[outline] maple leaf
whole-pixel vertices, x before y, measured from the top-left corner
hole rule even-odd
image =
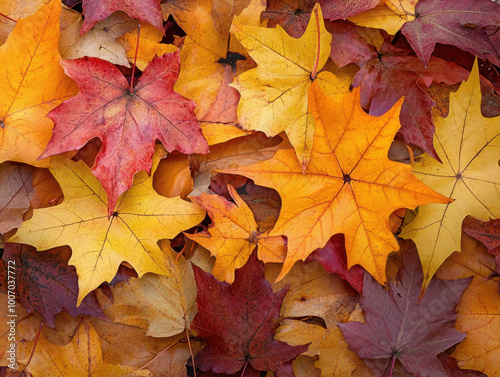
[[[196,284],[190,262],[181,257],[176,261],[177,253],[169,247],[164,241],[160,241],[160,246],[165,253],[171,277],[147,274],[140,278],[129,279],[111,288],[112,300],[98,292],[97,296],[105,314],[115,323],[120,323],[148,329],[147,335],[155,337],[169,337],[183,332],[190,324],[196,313]]]
[[[35,246],[39,251],[68,244],[72,249],[72,256],[69,263],[75,266],[79,277],[79,305],[85,296],[103,282],[112,280],[121,262],[128,261],[140,276],[147,272],[169,275],[170,271],[164,261],[166,256],[157,245],[158,239],[172,238],[182,231],[192,227],[203,220],[204,212],[196,205],[177,198],[166,198],[157,194],[152,187],[152,178],[143,171],[136,174],[133,185],[120,199],[116,210],[109,219],[106,203],[106,195],[100,184],[92,175],[89,168],[81,161],[77,163],[59,156],[53,158],[54,162],[50,169],[62,187],[65,199],[61,205],[35,210],[33,218],[23,223],[16,233],[9,241],[29,244]],[[162,152],[159,147],[152,162],[155,170]]]
[[[233,203],[218,195],[209,195],[203,194],[199,197],[190,198],[206,211],[212,220],[213,224],[208,230],[195,234],[184,234],[190,239],[195,241],[210,251],[212,255],[217,258],[211,274],[220,281],[225,281],[232,285],[234,281],[234,275],[235,269],[241,268],[246,262],[256,247],[258,258],[267,263],[272,262],[277,263],[283,261],[286,250],[282,237],[270,237],[268,232],[263,233],[259,232],[252,211],[237,193],[233,186],[228,186],[229,193],[234,201]]]
[[[478,241],[464,234],[462,238],[462,252],[456,252],[449,258],[445,262],[436,275],[441,279],[460,279],[473,276],[472,281],[465,291],[457,307],[456,329],[467,334],[466,338],[459,344],[451,355],[458,360],[458,364],[462,368],[479,370],[489,376],[494,376],[500,374],[500,365],[496,362],[500,356],[500,346],[496,339],[500,326],[500,296],[497,291],[500,281],[499,276],[491,276],[495,268],[495,260]]]
[[[414,174],[427,185],[446,196],[456,200],[444,206],[428,205],[420,207],[417,217],[402,230],[401,237],[410,238],[416,243],[424,269],[424,289],[441,263],[455,250],[460,250],[461,227],[463,219],[468,215],[481,219],[495,218],[500,217],[500,208],[498,198],[498,189],[500,185],[500,167],[498,163],[498,149],[500,145],[500,118],[483,118],[480,110],[481,100],[478,67],[476,62],[467,81],[461,85],[458,91],[450,94],[450,109],[447,118],[436,117],[435,122],[436,128],[434,145],[437,153],[445,160],[442,164],[427,156],[422,156],[414,165]]]
[[[193,267],[198,288],[197,302],[198,312],[192,323],[191,329],[196,331],[208,345],[196,356],[195,365],[203,370],[211,370],[215,372],[229,374],[237,372],[249,364],[255,369],[264,371],[275,370],[281,365],[292,359],[306,350],[307,346],[292,347],[283,342],[274,340],[274,332],[278,325],[278,317],[282,300],[286,293],[286,288],[274,294],[269,283],[264,279],[264,264],[258,261],[254,252],[244,267],[236,271],[235,282],[231,285],[217,280],[197,267]]]
[[[392,46],[387,39],[380,49],[378,56],[366,62],[353,79],[353,86],[361,86],[361,104],[364,108],[369,109],[370,114],[378,116],[390,109],[400,98],[404,96],[400,117],[401,127],[400,131],[407,142],[418,146],[434,158],[440,160],[434,149],[433,142],[434,127],[431,110],[434,103],[424,89],[433,82],[443,82],[447,84],[454,84],[467,78],[468,72],[453,63],[433,57],[425,69],[419,59],[409,51]]]
[[[50,161],[46,160],[41,161],[37,160],[50,138],[51,120],[45,117],[48,112],[65,100],[77,94],[77,88],[74,82],[68,77],[64,73],[58,62],[60,58],[57,48],[59,33],[59,17],[61,10],[60,0],[51,0],[34,14],[24,19],[19,20],[6,42],[0,48],[0,76],[5,78],[0,83],[0,163],[8,160],[22,162],[35,166],[47,167]]]
[[[489,253],[495,256],[495,264],[496,262],[495,272],[500,276],[500,219],[492,219],[487,222],[470,217],[466,217],[463,223],[463,231],[468,235],[476,239],[485,245]]]
[[[337,233],[344,233],[349,267],[359,263],[380,282],[385,282],[385,266],[387,254],[399,248],[396,241],[388,226],[388,218],[393,211],[399,208],[414,208],[418,205],[431,202],[446,203],[450,200],[426,187],[412,175],[411,166],[391,161],[387,157],[389,147],[399,127],[399,103],[381,117],[374,117],[365,113],[359,103],[359,90],[355,89],[352,93],[327,97],[317,84],[313,83],[310,90],[311,102],[311,112],[315,115],[316,127],[311,161],[305,175],[292,150],[279,150],[272,159],[245,167],[223,170],[224,173],[238,174],[253,179],[256,184],[273,188],[281,195],[282,207],[276,226],[269,235],[285,235],[288,240],[288,251],[279,279],[283,278],[297,260],[305,260],[312,251],[325,245],[330,237]]]
[[[42,336],[38,339],[37,350],[34,354],[27,368],[29,372],[36,376],[55,376],[59,375],[63,376],[86,377],[90,376],[97,377],[106,377],[111,376],[122,377],[129,376],[133,373],[134,376],[150,376],[150,372],[146,370],[138,370],[137,368],[108,364],[103,361],[101,349],[102,341],[90,324],[86,320],[82,320],[71,342],[65,346],[59,346],[51,343]],[[19,362],[26,363],[34,346],[32,341],[28,343],[21,343],[19,351]]]
[[[371,28],[381,29],[386,30],[388,34],[393,35],[397,33],[405,23],[414,20],[416,16],[415,7],[419,0],[400,0],[396,1],[390,0],[382,0],[376,7],[350,17],[348,19],[355,24]]]
[[[240,97],[237,90],[229,86],[234,77],[252,65],[243,49],[234,46],[234,37],[229,37],[229,28],[234,16],[241,10],[242,2],[212,1],[191,1],[187,3],[182,0],[166,2],[162,6],[164,12],[171,14],[178,23],[187,33],[181,51],[181,64],[182,68],[175,89],[181,94],[195,101],[197,105],[195,111],[198,119],[209,124],[233,124],[237,124],[236,110]],[[260,12],[256,13],[250,23],[260,25]],[[227,133],[217,126],[217,133]]]
[[[277,330],[275,338],[294,346],[310,343],[304,355],[319,357],[314,364],[321,372],[323,376],[350,376],[352,371],[364,364],[353,351],[349,350],[337,323],[347,321],[359,301],[359,297],[335,274],[329,274],[317,263],[312,263],[305,265],[295,265],[291,273],[278,283],[272,285],[274,291],[281,289],[286,285],[290,287],[283,301],[280,314],[289,319],[285,319]],[[277,266],[270,265],[266,270],[266,278],[272,282],[277,275],[279,270]],[[316,318],[321,318],[323,323]]]
[[[139,3],[135,1],[127,0],[83,0],[83,9],[84,21],[80,33],[82,35],[89,31],[97,22],[102,20],[109,16],[113,12],[121,10],[128,14],[132,18],[151,24],[163,33],[164,32],[162,15],[159,0],[144,0]]]
[[[338,324],[351,348],[381,377],[395,359],[399,359],[406,369],[418,377],[435,376],[448,376],[436,355],[464,339],[466,335],[454,329],[455,307],[471,279],[463,279],[448,281],[437,279],[432,280],[423,298],[419,301],[423,277],[423,270],[415,248],[402,247],[402,266],[397,273],[397,280],[390,283],[388,292],[381,286],[366,272],[362,296],[360,303],[364,311],[366,323],[354,322]]]
[[[195,104],[172,90],[179,71],[179,53],[175,52],[153,60],[134,87],[132,92],[126,79],[115,66],[103,60],[85,57],[77,60],[60,61],[66,73],[77,81],[80,88],[78,96],[66,101],[47,115],[55,124],[52,137],[41,157],[53,156],[62,152],[82,148],[91,138],[98,137],[103,141],[103,147],[97,156],[92,172],[104,186],[108,195],[109,216],[113,213],[118,197],[132,185],[133,177],[136,172],[150,169],[155,140],[159,139],[168,151],[177,150],[187,154],[196,152],[207,153],[208,147],[193,111]]]
[[[482,58],[500,58],[500,53],[489,39],[489,35],[493,33],[498,27],[498,21],[500,17],[500,6],[495,2],[488,0],[479,0],[472,2],[465,0],[419,0],[415,9],[416,18],[402,26],[401,31],[405,36],[418,57],[427,65],[436,43],[451,44]],[[488,31],[489,25],[493,30]]]
[[[320,82],[331,93],[348,91],[349,83],[342,81],[330,72],[319,72],[325,64],[330,53],[331,36],[325,29],[320,6],[316,5],[312,12],[309,24],[303,36],[299,39],[291,38],[279,25],[274,29],[244,26],[233,24],[231,31],[256,62],[258,66],[238,76],[232,85],[240,92],[241,96],[237,112],[239,124],[245,129],[262,131],[268,136],[273,136],[285,131],[295,150],[303,171],[310,160],[315,127],[314,118],[308,110],[308,91],[312,81]]]
[[[54,318],[56,314],[64,310],[72,316],[83,314],[91,315],[97,318],[107,319],[98,304],[95,294],[88,295],[77,309],[76,305],[78,294],[78,277],[73,266],[66,265],[71,256],[69,248],[56,249],[48,250],[42,253],[38,252],[31,246],[18,244],[6,243],[3,256],[4,265],[0,266],[0,270],[5,272],[1,274],[7,279],[8,261],[12,261],[16,268],[16,297],[28,312],[35,310],[41,315],[48,326],[54,327]]]

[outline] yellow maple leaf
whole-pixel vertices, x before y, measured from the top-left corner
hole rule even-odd
[[[317,357],[314,366],[321,370],[321,376],[341,377],[350,376],[354,369],[363,368],[364,363],[354,352],[349,349],[342,333],[336,324],[347,322],[357,305],[359,298],[352,294],[338,275],[326,273],[323,267],[317,263],[310,263],[306,265],[295,265],[290,274],[278,283],[273,285],[273,290],[277,291],[286,285],[291,285],[283,301],[280,314],[286,318],[276,332],[275,338],[294,346],[310,343],[307,351],[302,355]],[[266,278],[272,281],[278,272],[277,266],[270,265],[266,269]],[[325,327],[300,320],[311,316],[323,318]],[[367,377],[374,374],[366,374]]]
[[[165,260],[168,256],[157,245],[158,239],[171,238],[202,221],[205,215],[204,211],[195,204],[187,202],[179,198],[168,198],[157,195],[152,186],[152,178],[144,170],[135,175],[133,186],[119,198],[116,210],[108,219],[107,197],[103,188],[82,160],[78,163],[56,155],[53,159],[50,169],[62,188],[65,200],[62,204],[52,207],[35,210],[32,218],[24,223],[9,241],[30,244],[41,250],[69,244],[72,249],[72,257],[68,263],[75,266],[79,277],[79,289],[78,306],[87,294],[103,282],[112,280],[121,262],[128,261],[141,277],[146,271],[169,276],[171,272]],[[158,147],[153,159],[153,173],[156,168],[164,149]]]
[[[167,265],[170,270],[170,277],[153,274],[147,274],[140,278],[132,278],[119,283],[112,288],[112,299],[97,289],[96,293],[101,307],[108,318],[114,323],[120,323],[135,326],[146,329],[148,336],[157,337],[170,337],[185,331],[190,325],[197,311],[196,302],[197,287],[191,263],[182,257],[176,260],[178,254],[168,246],[168,240],[161,240],[160,245],[167,255]]]
[[[30,362],[26,370],[34,376],[50,376],[95,377],[107,377],[112,376],[116,377],[137,376],[151,376],[151,372],[133,367],[109,364],[104,362],[102,354],[102,340],[91,325],[85,320],[81,321],[71,342],[64,346],[60,346],[52,343],[40,336],[36,345],[36,349],[31,360],[30,356],[31,352],[35,347],[34,341],[21,343],[19,347],[19,361],[26,363],[30,358]]]
[[[348,92],[350,80],[341,80],[329,71],[319,72],[326,63],[331,51],[331,35],[326,31],[320,7],[317,3],[312,12],[308,26],[302,37],[298,39],[291,37],[279,26],[273,29],[233,24],[231,31],[256,62],[258,66],[238,76],[232,86],[240,92],[241,96],[237,111],[239,124],[245,129],[262,131],[271,137],[285,131],[296,152],[302,170],[305,170],[311,155],[315,125],[314,117],[308,110],[308,91],[313,81],[317,82],[330,93]]]
[[[381,3],[374,8],[349,17],[348,20],[358,25],[376,29],[382,29],[386,31],[391,35],[396,34],[406,22],[413,21],[416,17],[415,12],[415,8],[418,0],[382,0]]]
[[[283,278],[297,260],[305,260],[315,249],[323,247],[331,236],[337,233],[344,233],[349,267],[355,264],[360,264],[381,283],[385,283],[385,268],[387,255],[398,249],[398,244],[389,228],[388,219],[393,211],[400,208],[414,208],[419,205],[432,202],[447,203],[451,200],[431,190],[413,176],[411,166],[389,160],[387,154],[393,139],[400,126],[398,119],[401,106],[401,101],[381,117],[375,117],[365,113],[360,106],[359,89],[347,94],[327,97],[317,84],[313,83],[310,90],[310,108],[316,119],[316,130],[310,163],[304,175],[293,150],[279,150],[272,159],[245,167],[223,170],[224,173],[239,174],[253,179],[256,184],[273,188],[281,195],[282,206],[279,218],[270,235],[285,235],[288,239],[288,251],[279,279]]]
[[[235,203],[230,202],[221,196],[203,194],[199,197],[191,198],[198,204],[207,211],[213,222],[212,226],[206,231],[195,234],[185,234],[185,236],[195,241],[210,251],[212,255],[217,258],[211,274],[219,280],[233,283],[235,278],[234,271],[245,264],[253,251],[257,246],[258,258],[266,262],[282,262],[286,251],[282,237],[270,237],[268,232],[262,233],[257,230],[257,224],[251,210],[232,186],[228,186],[228,190]]]
[[[444,160],[442,164],[427,155],[417,160],[414,165],[414,174],[427,185],[443,195],[456,200],[444,206],[431,204],[420,207],[417,217],[402,230],[401,237],[412,239],[417,245],[424,272],[424,289],[437,269],[445,259],[455,251],[460,250],[462,221],[468,215],[484,220],[500,217],[500,167],[498,162],[500,157],[500,117],[492,118],[484,118],[481,113],[481,96],[477,60],[468,79],[457,92],[450,94],[450,108],[447,118],[436,117],[434,143],[437,154]]]
[[[37,161],[52,135],[53,122],[45,116],[48,112],[65,100],[77,94],[78,90],[75,82],[66,76],[59,62],[60,56],[58,50],[59,28],[59,17],[61,10],[61,2],[57,0],[51,0],[34,14],[24,19],[19,20],[4,45],[0,47],[0,115],[0,163],[7,160],[22,162],[40,167],[48,167],[49,159]]]

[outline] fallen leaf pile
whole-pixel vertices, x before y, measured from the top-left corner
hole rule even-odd
[[[1,0],[0,5],[0,355],[0,376],[89,376],[396,377],[500,376],[500,9],[499,2],[487,0],[348,0]]]

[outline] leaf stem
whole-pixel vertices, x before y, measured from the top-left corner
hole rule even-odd
[[[190,338],[189,333],[187,328],[185,329],[188,342],[188,345],[192,361],[193,367],[193,369],[194,377],[196,377],[196,370],[194,356],[192,350],[192,348],[190,342]]]
[[[248,362],[247,360],[242,371],[241,377],[243,377],[246,370],[247,364],[248,366]]]
[[[392,377],[395,364],[396,356],[396,354],[394,354],[392,358],[391,369],[390,368],[390,373],[388,377]]]
[[[17,23],[17,21],[2,13],[0,13],[0,17],[1,16],[15,23]]]
[[[179,341],[176,342],[165,348],[157,355],[145,364],[138,369],[141,370],[145,368],[150,364],[160,357],[166,352],[179,343]]]
[[[134,60],[133,66],[131,79],[130,86],[130,93],[133,93],[133,87],[135,71],[136,67],[136,63],[137,59],[139,42],[140,34],[140,25],[139,23],[137,27],[138,29],[137,39],[135,55]]]
[[[31,361],[34,354],[35,349],[38,342],[39,337],[41,333],[42,327],[43,329],[44,322],[41,322],[36,336],[33,348],[28,361],[24,368],[24,370],[26,370]]]
[[[315,80],[317,72],[319,63],[320,55],[320,43],[321,39],[320,32],[320,24],[319,17],[317,9],[314,9],[315,13],[318,40],[317,43],[317,51],[316,60],[313,69],[311,73],[311,80]]]

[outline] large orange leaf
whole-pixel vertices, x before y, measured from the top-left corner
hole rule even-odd
[[[233,203],[218,195],[200,194],[202,196],[191,198],[198,204],[207,211],[213,222],[212,226],[206,231],[196,234],[185,234],[190,238],[209,250],[217,258],[212,273],[218,280],[234,283],[234,270],[242,267],[247,261],[254,249],[258,246],[258,257],[265,262],[282,262],[285,253],[285,249],[282,237],[269,237],[269,232],[262,233],[257,230],[257,224],[251,210],[232,186],[228,186],[229,193],[236,203]]]
[[[52,0],[38,10],[35,14],[19,21],[5,43],[0,48],[0,118],[0,163],[7,160],[22,162],[41,167],[47,167],[49,163],[48,159],[36,161],[46,146],[51,136],[52,121],[44,116],[51,110],[65,100],[77,94],[77,86],[64,72],[59,63],[60,56],[58,51],[59,29],[59,17],[61,10],[61,2],[57,0]]]
[[[360,106],[359,90],[355,89],[352,93],[327,97],[317,84],[313,83],[310,90],[310,111],[315,115],[316,129],[310,163],[304,175],[293,150],[279,150],[272,159],[245,167],[224,170],[224,172],[243,175],[252,179],[258,184],[276,189],[282,198],[282,208],[276,225],[270,234],[288,236],[288,253],[279,279],[283,278],[297,260],[303,260],[317,248],[323,247],[331,236],[337,233],[344,233],[349,267],[359,263],[380,282],[385,283],[385,267],[387,255],[399,247],[387,223],[391,213],[398,208],[414,208],[419,205],[433,202],[448,203],[449,199],[425,186],[413,176],[411,166],[391,161],[387,157],[390,145],[399,127],[400,102],[382,116],[376,117],[366,114]]]
[[[43,250],[68,244],[72,249],[72,257],[68,263],[75,266],[79,277],[79,289],[78,306],[87,294],[105,281],[110,282],[115,275],[121,262],[126,261],[130,263],[141,277],[146,271],[171,276],[172,272],[164,259],[169,257],[157,246],[158,239],[173,238],[180,232],[196,225],[204,219],[204,212],[195,204],[186,202],[180,198],[166,198],[157,194],[152,187],[152,178],[144,171],[137,173],[132,187],[120,197],[117,207],[112,216],[108,219],[107,199],[105,191],[83,161],[76,163],[57,155],[53,160],[50,170],[61,185],[64,195],[64,202],[57,206],[35,210],[32,218],[23,224],[9,241],[31,244],[39,250]],[[153,170],[155,169],[163,151],[158,150],[153,157]]]
[[[325,65],[330,54],[332,37],[325,29],[320,6],[317,4],[312,12],[308,27],[300,39],[292,38],[279,25],[274,29],[256,27],[233,24],[231,31],[259,66],[238,76],[232,86],[240,91],[241,97],[237,112],[239,122],[245,129],[262,131],[271,137],[285,131],[295,151],[304,171],[310,159],[315,127],[313,115],[308,111],[308,91],[313,79],[317,81],[331,93],[346,92],[350,84],[350,80],[341,80],[332,73],[327,71],[319,72]]]

